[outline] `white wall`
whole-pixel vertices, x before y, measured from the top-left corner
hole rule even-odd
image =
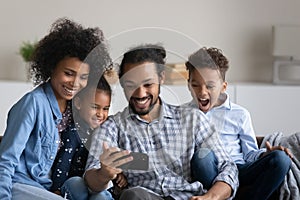
[[[0,81],[1,102],[0,111],[0,135],[3,135],[4,131],[5,131],[7,115],[10,109],[25,93],[33,88],[33,86],[31,83],[27,82],[6,81],[5,81]],[[18,125],[18,122],[15,122],[16,126]]]
[[[169,59],[170,62],[185,58],[200,45],[213,46],[221,48],[230,60],[231,68],[228,73],[228,81],[255,81],[270,82],[272,78],[271,33],[271,25],[276,24],[300,24],[300,0],[253,0],[249,1],[231,0],[223,1],[219,0],[192,0],[188,1],[170,0],[154,0],[150,1],[134,0],[127,1],[105,0],[90,0],[86,1],[58,0],[47,1],[33,0],[20,1],[14,0],[1,0],[0,15],[1,36],[0,41],[0,79],[13,80],[25,80],[24,64],[17,52],[22,41],[39,39],[47,33],[52,22],[59,17],[67,16],[87,26],[100,26],[106,35],[112,42],[112,52],[116,52],[113,56],[118,57],[125,47],[131,46],[135,42],[143,41],[147,38],[154,37],[150,41],[159,40],[168,44],[168,49],[180,55],[179,57]],[[159,27],[164,28],[154,34],[146,34],[140,30],[123,33],[138,27]]]

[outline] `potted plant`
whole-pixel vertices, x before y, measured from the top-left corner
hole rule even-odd
[[[34,51],[36,47],[37,43],[36,42],[32,42],[26,41],[27,42],[23,42],[19,49],[19,53],[22,57],[25,62],[30,62]]]
[[[30,78],[30,71],[29,66],[32,59],[33,53],[37,45],[37,42],[24,41],[21,45],[19,49],[19,53],[25,62],[26,64],[27,80],[31,79]]]

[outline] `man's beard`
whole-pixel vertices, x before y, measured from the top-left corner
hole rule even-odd
[[[133,101],[132,99],[134,98],[130,98],[129,105],[133,112],[134,113],[138,115],[143,116],[149,114],[150,112],[154,107],[157,103],[159,99],[159,98],[158,96],[156,100],[155,98],[155,102],[153,102],[153,95],[151,95],[149,96],[150,100],[150,106],[144,110],[137,110],[134,105],[135,104],[131,102]],[[160,94],[160,84],[159,87],[158,94]]]

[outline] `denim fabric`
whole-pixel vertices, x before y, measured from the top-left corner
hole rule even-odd
[[[283,181],[291,165],[291,161],[284,151],[276,150],[261,158],[256,161],[250,163],[242,164],[238,164],[239,173],[240,187],[237,193],[236,199],[247,200],[261,200],[268,199],[273,192],[278,188]]]
[[[89,193],[89,192],[88,188],[83,179],[83,178],[76,176],[78,177],[73,177],[64,182],[63,186],[61,187],[62,195],[63,196],[67,196],[65,197],[69,200],[113,200],[112,195],[106,190],[103,191],[98,193]]]
[[[218,163],[216,156],[215,158],[214,152],[209,149],[205,148],[199,148],[195,153],[192,158],[191,163],[192,177],[193,177],[195,181],[199,181],[203,186],[206,190],[210,189],[214,181],[218,174],[218,167],[217,169]]]
[[[24,184],[16,183],[13,184],[12,194],[12,198],[11,200],[53,200],[63,200],[64,198],[49,191],[45,189],[40,188]]]
[[[59,142],[59,138],[57,126],[59,123],[62,117],[55,95],[49,82],[47,82],[39,86],[32,91],[23,96],[10,110],[8,116],[6,129],[0,145],[0,192],[0,200],[7,200],[12,198],[11,192],[13,183],[21,183],[48,189],[52,183],[49,177],[49,173],[57,152]]]

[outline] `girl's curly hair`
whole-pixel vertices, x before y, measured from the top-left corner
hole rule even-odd
[[[103,32],[98,27],[94,28],[86,28],[66,18],[60,18],[53,23],[50,30],[50,33],[39,41],[33,54],[33,58],[31,64],[30,75],[35,85],[48,80],[58,63],[66,57],[76,57],[90,66],[90,76],[95,76],[99,78],[102,74],[105,68],[111,65],[111,60],[104,38]]]
[[[226,70],[227,71],[229,67],[229,62],[227,58],[223,55],[221,50],[217,48],[212,47],[210,48],[203,47],[189,56],[188,61],[185,63],[187,70],[191,71],[197,68],[202,68],[206,67],[219,70],[220,73],[223,81],[225,81]]]

